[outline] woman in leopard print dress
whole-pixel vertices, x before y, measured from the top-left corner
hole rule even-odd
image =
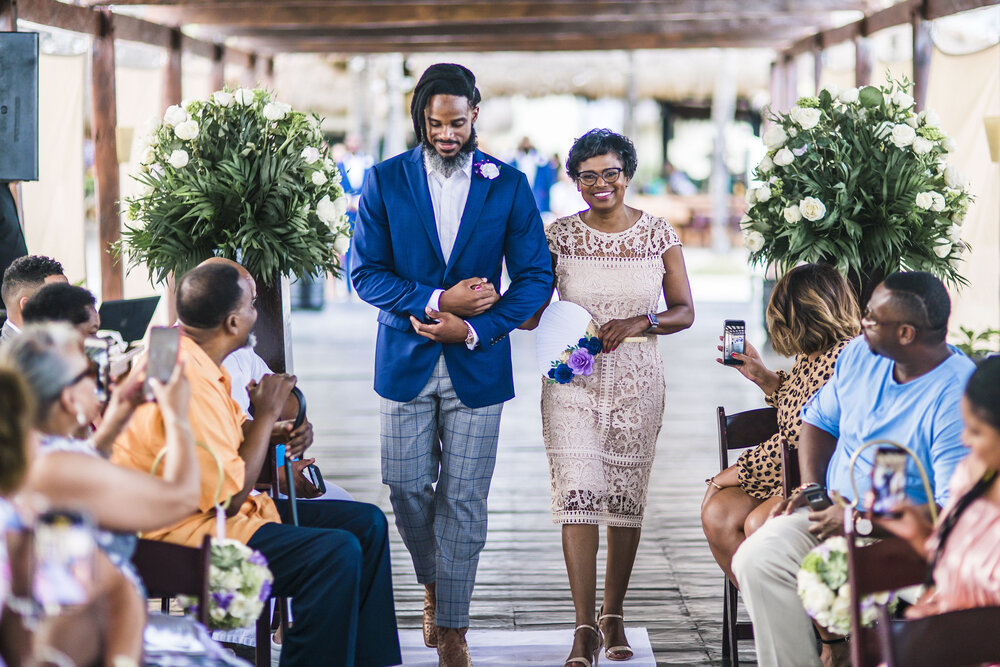
[[[831,377],[837,357],[846,344],[859,333],[860,315],[856,299],[845,279],[831,265],[807,264],[790,270],[777,282],[765,314],[775,352],[796,358],[790,373],[767,370],[754,347],[747,342],[745,355],[732,354],[744,364],[733,367],[762,389],[767,403],[777,409],[778,432],[766,441],[743,453],[736,463],[707,481],[708,487],[702,506],[703,529],[715,559],[728,577],[735,582],[730,569],[732,557],[744,539],[763,523],[782,495],[781,444],[786,440],[792,450],[797,446],[802,423],[801,412],[804,405]]]

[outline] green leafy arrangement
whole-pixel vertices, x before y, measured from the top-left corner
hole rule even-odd
[[[1000,330],[989,328],[981,331],[977,331],[960,325],[959,329],[960,337],[955,346],[972,359],[977,361],[984,358],[994,352],[1000,351]]]
[[[347,206],[336,165],[329,156],[318,120],[277,101],[264,89],[242,89],[217,91],[210,98],[170,107],[147,139],[136,178],[144,187],[141,194],[123,201],[127,222],[118,249],[128,255],[130,266],[146,265],[151,278],[164,281],[170,273],[182,274],[205,259],[217,255],[241,262],[256,278],[270,284],[280,275],[340,275],[340,257],[349,245],[350,228],[345,215]]]
[[[747,191],[748,215],[743,219],[744,241],[753,264],[778,266],[783,272],[802,262],[828,261],[847,277],[882,276],[900,269],[929,271],[951,284],[968,284],[956,267],[968,246],[961,238],[961,225],[971,200],[965,180],[955,167],[947,165],[946,157],[955,144],[939,127],[940,121],[933,111],[914,112],[914,99],[906,93],[909,83],[890,81],[888,86],[842,90],[824,88],[817,97],[802,97],[788,114],[771,114],[773,125],[762,137],[768,152],[756,169],[756,178],[764,184]]]

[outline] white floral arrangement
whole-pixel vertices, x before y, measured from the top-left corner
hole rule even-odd
[[[879,278],[899,269],[928,271],[953,284],[967,284],[955,267],[969,246],[962,239],[962,223],[972,199],[963,176],[946,162],[956,143],[940,128],[940,119],[934,111],[914,112],[914,99],[906,92],[909,83],[890,81],[888,86],[846,89],[827,87],[815,97],[801,97],[787,114],[771,114],[772,124],[762,137],[767,153],[754,170],[759,185],[747,191],[748,214],[743,218],[744,241],[753,263],[789,269],[803,262],[828,261],[856,284],[867,276]]]
[[[266,558],[260,553],[233,539],[212,540],[211,546],[209,580],[209,627],[218,630],[228,630],[250,626],[257,620],[271,595],[273,576],[268,567]],[[179,595],[178,602],[186,613],[197,614],[197,598]]]
[[[797,577],[797,590],[806,612],[821,626],[834,634],[847,635],[851,630],[850,587],[848,580],[848,562],[846,537],[832,537],[811,550],[802,561]],[[893,611],[898,601],[893,593],[885,592],[867,596],[861,600],[861,623],[863,627],[870,627],[877,618],[876,606],[887,606]]]
[[[280,275],[339,275],[341,255],[349,248],[350,228],[346,215],[347,204],[336,163],[330,158],[318,117],[293,110],[264,89],[219,90],[207,98],[168,107],[162,119],[154,121],[141,146],[140,169],[133,177],[144,186],[140,195],[123,200],[126,223],[119,249],[128,255],[130,266],[146,265],[151,278],[164,279],[172,272],[180,275],[213,254],[240,261],[257,279],[270,284]]]

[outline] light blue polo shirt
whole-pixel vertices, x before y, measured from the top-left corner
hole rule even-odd
[[[954,347],[952,355],[929,372],[905,384],[899,384],[893,378],[894,361],[871,352],[862,335],[845,346],[837,361],[833,376],[803,409],[803,420],[835,436],[838,443],[827,468],[826,487],[851,501],[854,497],[849,464],[851,456],[867,441],[886,439],[907,446],[915,452],[927,473],[936,503],[943,506],[947,498],[950,478],[957,463],[969,453],[959,440],[963,427],[959,404],[967,382],[975,367],[974,363]],[[862,500],[869,491],[876,446],[861,452],[853,472]],[[907,495],[914,504],[925,504],[927,499],[917,466],[907,457]]]

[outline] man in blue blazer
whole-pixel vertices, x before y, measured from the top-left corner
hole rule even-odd
[[[381,445],[383,482],[388,485],[398,528],[412,558],[418,580],[425,585],[424,638],[427,646],[437,646],[441,665],[470,665],[465,637],[478,557],[487,536],[487,495],[494,467],[502,405],[514,395],[508,333],[536,312],[549,297],[552,286],[551,262],[541,220],[524,174],[476,149],[475,125],[480,97],[472,72],[458,64],[439,64],[429,67],[415,87],[411,111],[419,147],[374,166],[364,184],[353,242],[355,261],[352,276],[359,297],[379,308],[374,388],[381,397]],[[502,297],[497,290],[504,261],[512,282]]]

